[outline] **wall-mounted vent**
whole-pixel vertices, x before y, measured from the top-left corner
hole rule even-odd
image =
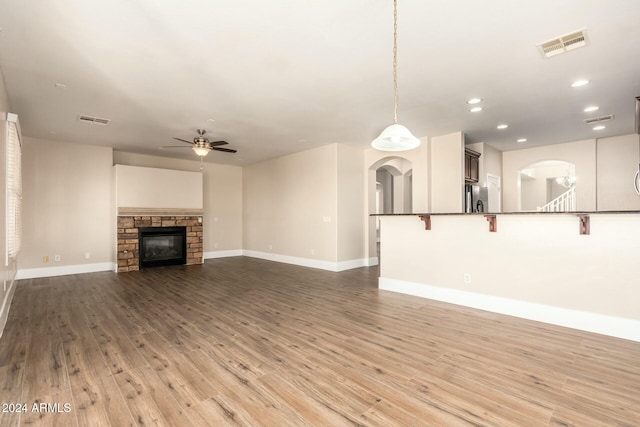
[[[594,118],[585,119],[585,123],[587,124],[591,124],[605,122],[610,121],[614,119],[614,115],[604,115],[606,116],[602,116]]]
[[[543,58],[547,58],[568,52],[575,49],[589,45],[589,39],[586,30],[583,29],[578,31],[555,38],[539,44],[537,46],[538,49]]]
[[[110,121],[110,119],[98,118],[98,117],[83,115],[79,115],[78,119],[82,122],[87,123],[89,123],[99,125],[107,125]]]

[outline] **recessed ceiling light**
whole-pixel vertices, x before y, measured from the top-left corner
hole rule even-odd
[[[66,89],[66,85],[61,83],[55,83],[55,88],[63,90]]]
[[[589,80],[577,80],[571,84],[571,87],[575,88],[587,85],[588,83],[589,85]]]
[[[519,143],[523,143],[527,141],[527,139],[525,138],[521,138],[516,141]]]
[[[471,112],[477,112],[482,111],[482,107],[481,107],[477,106],[479,107],[474,107],[469,110]]]
[[[304,143],[308,141],[305,139],[301,139],[297,142]]]
[[[467,101],[468,104],[476,104],[481,102],[483,100],[480,98],[472,98]]]
[[[602,125],[597,125],[599,126],[595,126],[594,125],[593,130],[602,130],[606,128],[606,126]]]
[[[508,128],[508,125],[506,124],[501,124],[497,126],[497,129],[504,129]]]
[[[600,108],[597,106],[588,106],[582,111],[587,112],[591,112],[596,111]]]
[[[215,119],[211,118],[210,118],[206,121],[209,122],[215,122]]]

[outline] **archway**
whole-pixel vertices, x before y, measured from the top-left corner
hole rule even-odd
[[[560,160],[545,160],[528,165],[518,171],[519,201],[518,205],[519,211],[576,211],[576,185],[575,164]]]
[[[391,156],[380,159],[369,166],[367,183],[368,191],[368,214],[374,214],[411,213],[413,201],[413,184],[412,180],[413,170],[412,162],[400,156]],[[368,255],[369,259],[375,258],[377,263],[379,244],[379,217],[369,219],[368,236],[369,236]]]

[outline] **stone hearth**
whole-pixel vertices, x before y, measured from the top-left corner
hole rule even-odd
[[[203,228],[200,216],[152,216],[137,215],[133,216],[118,216],[117,223],[117,272],[123,272],[139,270],[139,227],[171,227],[182,226],[186,227],[186,244],[187,248],[186,261],[186,265],[203,264]]]

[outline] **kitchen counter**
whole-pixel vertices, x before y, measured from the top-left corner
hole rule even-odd
[[[581,215],[604,214],[640,214],[640,211],[635,210],[631,211],[622,211],[576,211],[554,212],[539,212],[535,211],[523,212],[484,212],[462,213],[404,213],[382,214],[370,214],[370,216],[423,216],[427,215],[432,216],[471,216],[494,215]]]
[[[589,211],[583,212],[432,213],[372,215],[380,221],[380,269],[379,288],[588,331],[640,341],[640,288],[638,277],[638,261],[640,254],[640,211]]]

